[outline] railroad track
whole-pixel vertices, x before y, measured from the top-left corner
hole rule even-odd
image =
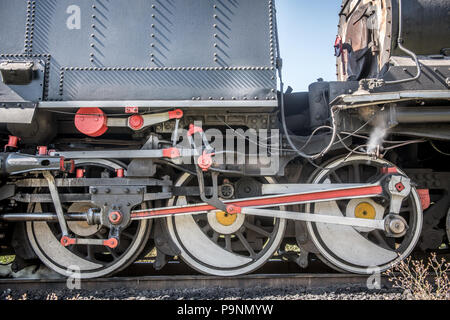
[[[364,287],[367,285],[368,276],[347,274],[256,274],[237,277],[227,278],[223,278],[197,275],[181,276],[157,276],[135,277],[120,277],[103,279],[83,280],[81,282],[80,288],[84,290],[133,289],[136,290],[160,290],[187,289],[224,288],[237,288],[241,289],[258,288],[285,288],[300,287],[306,289],[310,289],[332,287],[359,286]],[[0,290],[10,289],[23,291],[54,290],[63,290],[67,289],[67,280],[63,279],[42,279],[38,280],[28,279],[2,279],[0,282]],[[388,285],[389,283],[386,278],[382,278],[382,285]]]
[[[128,268],[112,278],[81,280],[81,290],[93,291],[113,289],[154,290],[172,290],[222,288],[248,289],[255,288],[272,288],[276,289],[297,288],[307,289],[330,288],[339,288],[354,287],[367,288],[369,275],[346,274],[338,273],[314,258],[307,269],[300,269],[296,263],[279,260],[272,260],[260,269],[258,273],[243,276],[226,278],[201,275],[180,261],[172,261],[163,269],[158,271],[154,269],[152,263],[146,262],[135,263]],[[23,279],[3,278],[0,282],[0,291],[9,289],[19,291],[60,290],[67,290],[67,280],[63,278],[53,279]],[[384,275],[380,279],[382,288],[392,288],[392,284]],[[439,255],[438,257],[448,259],[448,253]]]
[[[117,277],[100,279],[82,280],[80,284],[81,289],[90,291],[95,290],[122,289],[147,290],[198,289],[217,288],[237,288],[242,289],[259,288],[290,288],[295,287],[307,289],[353,286],[367,287],[368,275],[342,274],[336,273],[320,264],[314,265],[310,268],[302,272],[296,264],[277,261],[273,261],[265,266],[259,273],[236,277],[226,278],[200,275],[194,272],[187,272],[188,268],[182,263],[172,263],[162,271],[154,271],[150,263],[136,263],[125,272],[120,273]],[[67,279],[0,279],[0,290],[8,289],[22,291],[57,290],[67,290]],[[383,286],[390,286],[387,278],[381,278]],[[143,274],[147,276],[138,276]]]

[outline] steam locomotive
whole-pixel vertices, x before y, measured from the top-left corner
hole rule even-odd
[[[450,154],[450,92],[449,23],[450,0],[344,0],[340,13],[339,30],[335,45],[338,81],[312,83],[308,92],[295,92],[283,84],[275,0],[135,0],[130,2],[113,0],[0,0],[0,139],[5,147],[0,154],[0,242],[2,253],[16,255],[12,268],[17,271],[38,260],[57,273],[68,276],[76,269],[84,279],[112,276],[153,251],[154,266],[158,271],[176,256],[201,273],[219,276],[234,276],[254,272],[274,256],[294,261],[304,269],[315,256],[334,269],[344,272],[367,274],[387,270],[410,255],[448,250],[450,234],[448,158]],[[300,250],[288,251],[294,245]]]

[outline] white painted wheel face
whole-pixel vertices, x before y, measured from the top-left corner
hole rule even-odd
[[[100,229],[100,225],[89,225],[85,220],[84,222],[78,221],[67,221],[67,225],[70,231],[72,231],[76,236],[87,237],[95,235]],[[70,213],[88,212],[88,210],[94,208],[93,204],[87,203],[74,203],[68,208],[67,212]]]
[[[407,219],[410,228],[407,234],[401,239],[387,238],[383,231],[359,229],[354,227],[325,224],[307,223],[308,232],[314,244],[319,251],[321,256],[338,269],[354,273],[369,274],[386,270],[407,257],[412,251],[419,240],[423,219],[420,198],[414,188],[411,194],[403,203],[401,215]],[[340,179],[342,183],[357,183],[353,179],[356,175],[360,179],[364,179],[364,172],[355,172],[355,167],[360,167],[360,170],[373,168],[374,172],[385,165],[394,166],[385,160],[373,160],[364,156],[352,156],[343,163],[343,159],[336,160],[327,166],[325,171],[319,171],[315,174],[312,183],[334,183],[335,179]],[[383,219],[388,210],[382,210],[387,204],[383,206],[372,200],[360,199],[347,201],[333,201],[307,206],[307,210],[313,210],[314,214],[325,214],[337,216],[354,216],[354,209],[359,203],[368,202],[374,206],[376,213],[376,219]],[[350,170],[354,170],[354,175],[350,174]],[[347,168],[349,173],[345,175]],[[338,175],[337,178],[332,177]]]
[[[148,239],[151,226],[151,221],[144,220],[133,222],[121,235],[119,248],[112,250],[105,247],[95,246],[74,246],[70,248],[63,247],[60,242],[61,232],[58,223],[34,222],[27,222],[26,227],[27,235],[31,245],[36,254],[45,265],[56,272],[67,277],[73,276],[73,272],[78,271],[80,279],[98,278],[108,276],[123,269],[135,260],[143,248]],[[98,226],[91,226],[87,227],[82,224],[72,222],[68,223],[70,230],[82,237],[84,236],[96,238],[108,236],[108,230],[103,234]],[[84,164],[98,164],[103,168],[107,168],[113,171],[122,167],[107,160],[89,160],[76,162],[77,165]],[[79,208],[89,206],[86,202],[70,206],[68,211],[77,211]],[[34,212],[42,212],[42,204],[36,204]]]
[[[210,223],[207,221],[212,221],[214,225],[203,226],[199,224],[199,216],[179,216],[168,218],[167,222],[169,233],[175,244],[179,247],[181,252],[180,256],[186,263],[199,272],[206,274],[220,276],[235,276],[250,273],[262,266],[266,261],[270,259],[278,248],[283,238],[286,222],[284,219],[271,219],[272,231],[269,230],[264,238],[263,249],[254,256],[245,252],[246,248],[238,252],[231,250],[227,245],[226,237],[229,237],[229,243],[235,243],[240,241],[239,237],[242,237],[245,233],[244,231],[238,236],[229,232],[235,230],[239,233],[242,228],[248,226],[248,220],[245,216],[237,217],[236,222],[228,227],[221,225],[215,218],[215,213],[204,216],[204,223]],[[188,204],[188,200],[184,197],[169,200],[168,206]],[[203,228],[210,228],[209,232],[219,232],[222,226],[224,232],[216,242]],[[176,186],[184,186],[192,177],[188,174],[184,174],[177,183]],[[261,232],[262,227],[259,225],[255,228]],[[273,184],[273,179],[268,181]]]
[[[42,262],[48,267],[61,275],[69,277],[73,275],[73,272],[80,270],[80,279],[98,278],[108,276],[120,270],[134,260],[142,248],[142,243],[148,240],[148,222],[144,220],[138,223],[136,238],[127,249],[120,256],[120,258],[111,263],[99,262],[97,263],[77,254],[72,253],[69,249],[63,247],[48,224],[44,222],[28,222],[26,227],[28,238],[33,249]]]

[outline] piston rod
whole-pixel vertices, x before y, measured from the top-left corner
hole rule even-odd
[[[17,222],[28,222],[26,221],[35,222],[58,222],[58,216],[54,213],[15,213],[11,214],[0,214],[0,221]],[[87,213],[71,213],[69,214],[65,214],[64,217],[66,221],[87,221]]]

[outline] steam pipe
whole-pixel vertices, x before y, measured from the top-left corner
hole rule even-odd
[[[402,123],[450,123],[450,109],[447,107],[398,107],[393,109],[391,113],[394,119],[391,118],[391,122],[393,119],[395,122]]]
[[[392,81],[385,81],[384,84],[388,85],[399,84],[414,81],[420,78],[422,72],[421,68],[420,63],[416,54],[403,46],[403,19],[402,0],[398,0],[399,2],[399,34],[397,42],[398,46],[400,49],[411,57],[412,57],[416,64],[417,68],[417,73],[415,77],[404,79]]]

